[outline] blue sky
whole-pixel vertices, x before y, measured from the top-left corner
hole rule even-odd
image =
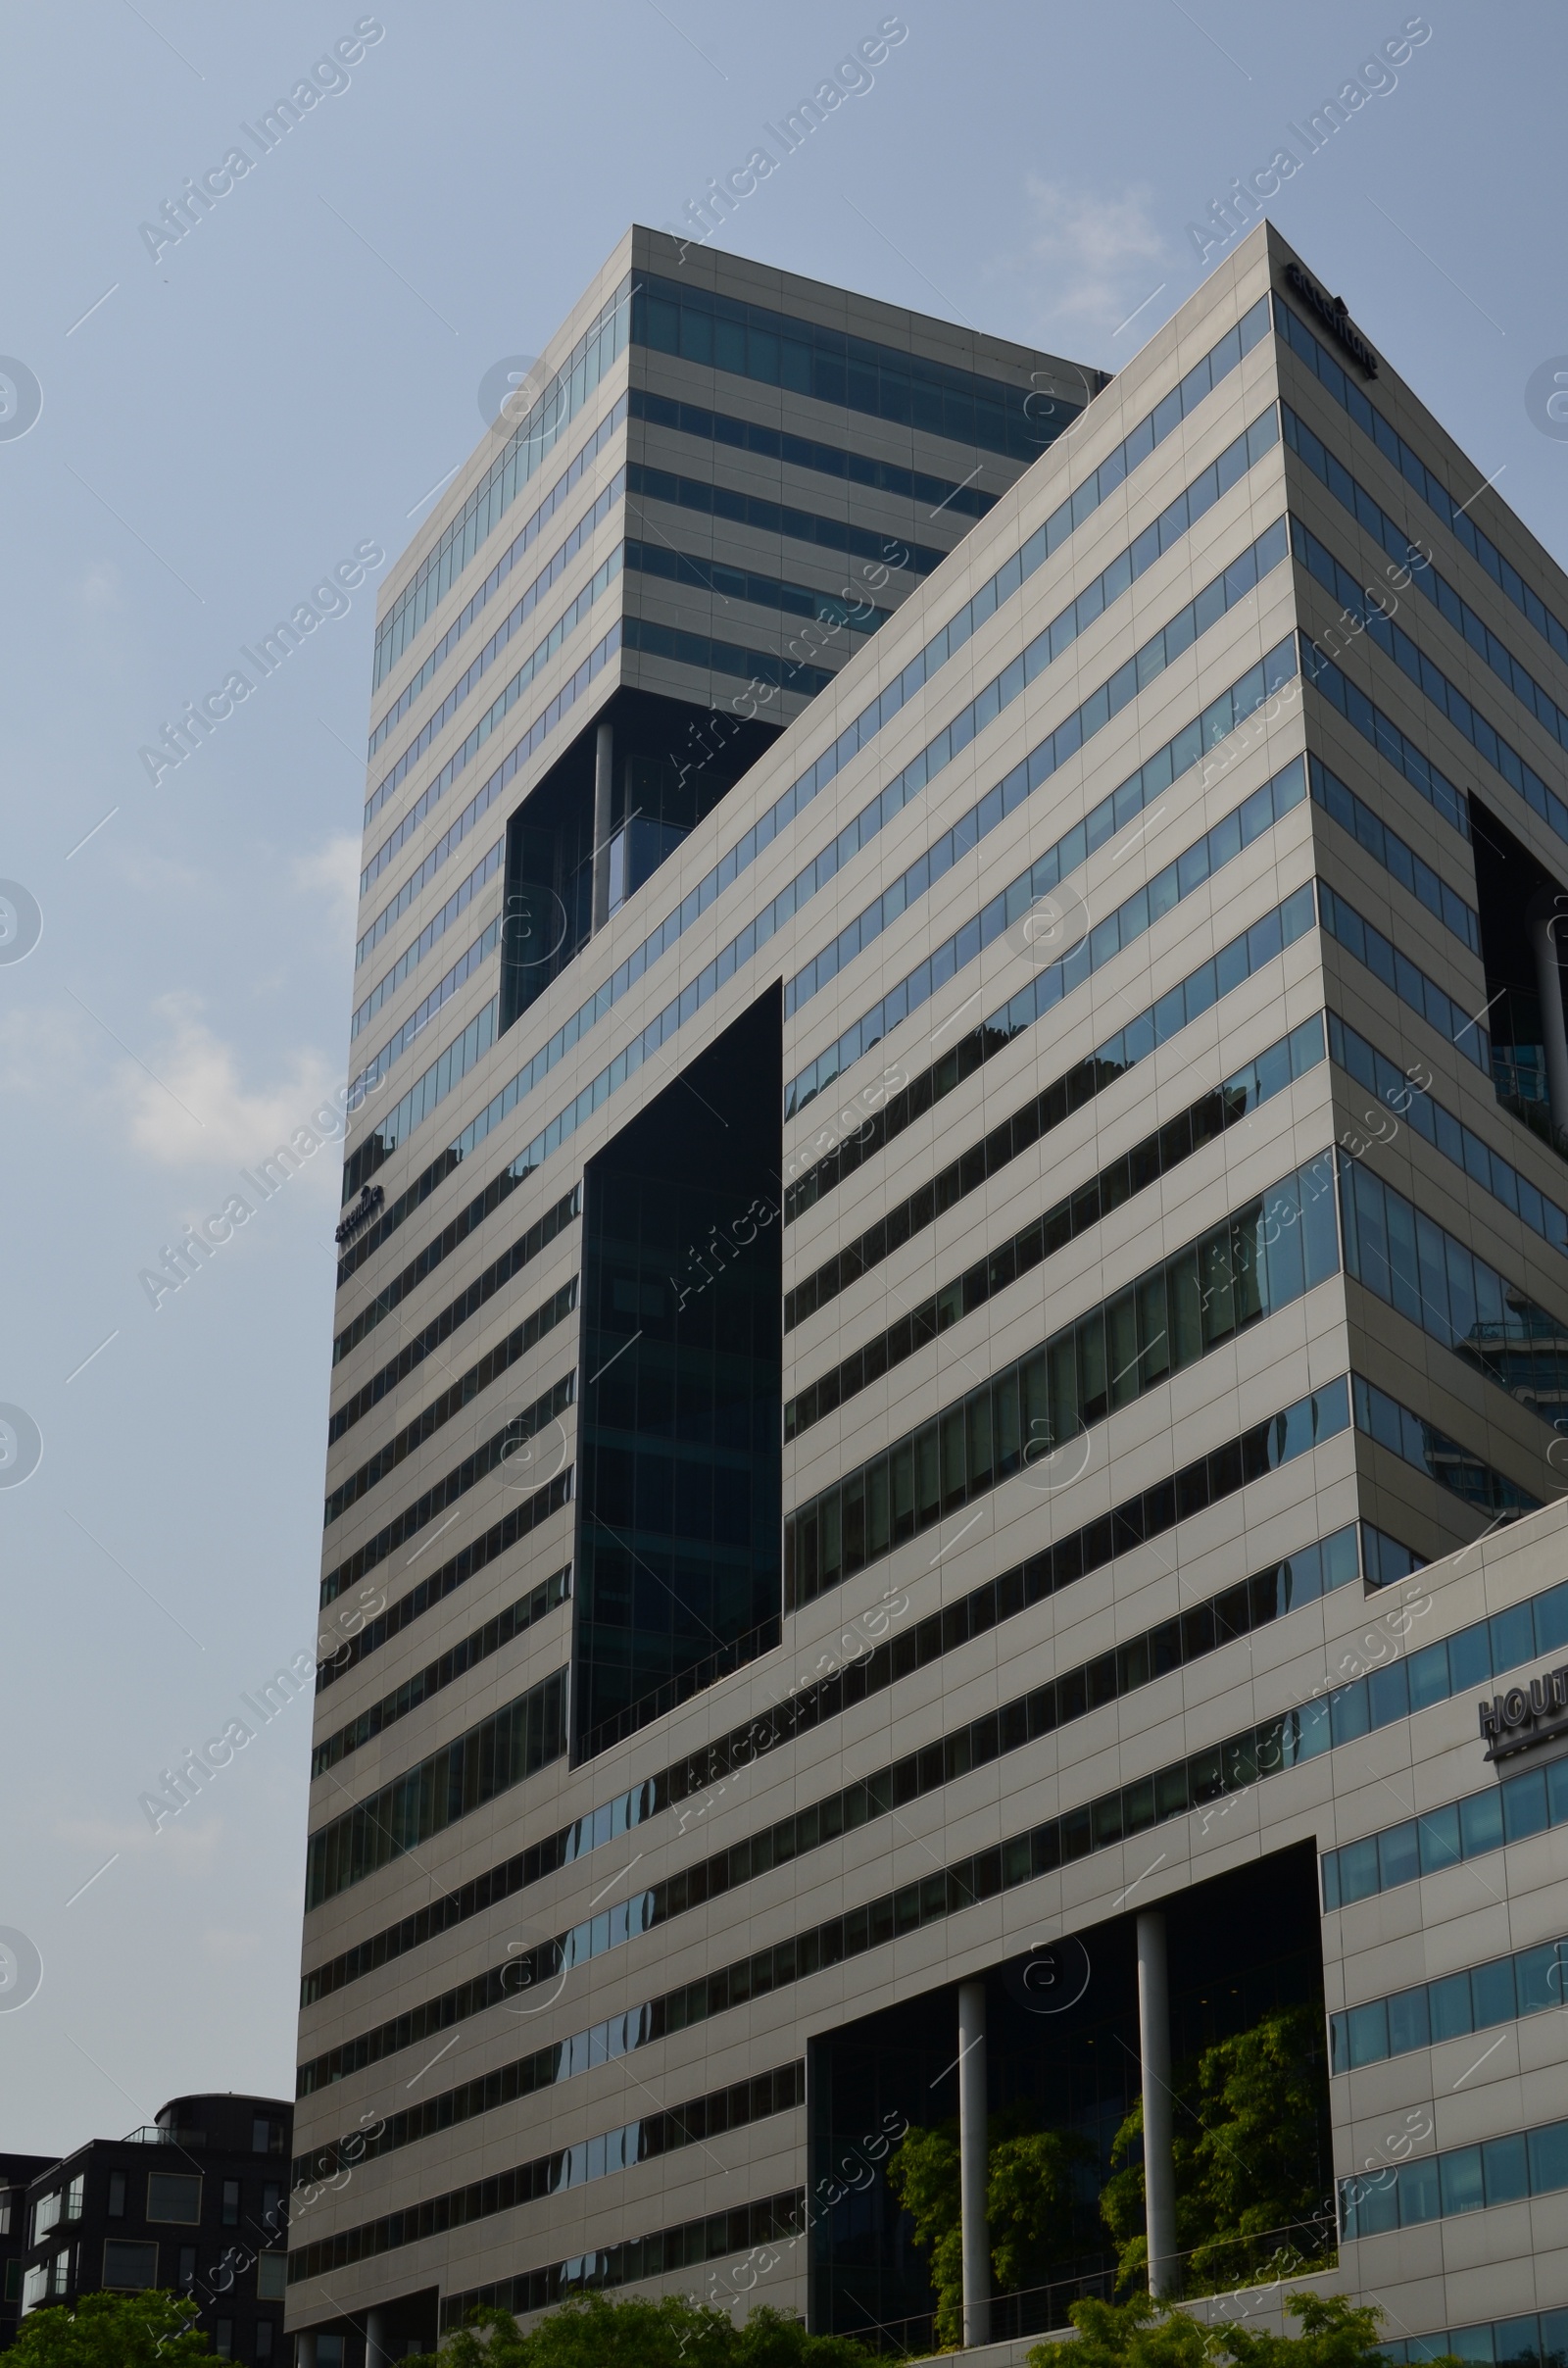
[[[43,1966],[37,1994],[8,2012],[0,1959],[0,2144],[43,2152],[133,2127],[186,2090],[291,2091],[310,1710],[304,1699],[270,1722],[196,1804],[153,1834],[137,1799],[314,1635],[338,1160],[326,1147],[156,1313],[137,1277],[343,1082],[373,601],[431,492],[479,438],[479,382],[499,360],[537,351],[631,220],[670,221],[880,24],[885,0],[738,11],[710,0],[578,0],[570,10],[392,4],[336,87],[176,242],[141,231],[362,21],[363,5],[200,8],[191,0],[79,0],[0,20],[0,358],[1,508],[4,539],[0,879],[21,883],[16,937],[0,913],[0,1101],[5,1146],[0,1406],[37,1469],[0,1494],[0,1716],[8,1774],[0,1930],[24,1933]],[[749,255],[1114,370],[1186,297],[1230,239],[1209,209],[1287,145],[1303,161],[1268,205],[1273,219],[1550,551],[1568,528],[1568,444],[1544,430],[1541,372],[1568,365],[1568,296],[1558,230],[1566,19],[1542,5],[1433,7],[1405,64],[1363,74],[1363,104],[1315,156],[1291,130],[1402,34],[1405,0],[1263,12],[1232,0],[916,5],[876,75],[739,208],[721,242]],[[238,650],[373,550],[387,555],[185,763],[150,769],[137,754],[242,663]]]

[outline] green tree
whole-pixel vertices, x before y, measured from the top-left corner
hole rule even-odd
[[[1375,2305],[1355,2306],[1346,2297],[1298,2294],[1285,2297],[1284,2311],[1298,2322],[1298,2334],[1281,2335],[1223,2322],[1207,2327],[1185,2310],[1160,2304],[1144,2292],[1117,2305],[1090,2298],[1073,2304],[1069,2314],[1078,2333],[1071,2352],[1072,2368],[1387,2368],[1379,2345],[1383,2313]],[[1061,2368],[1063,2355],[1059,2344],[1045,2343],[1028,2353],[1028,2368]],[[1449,2354],[1431,2368],[1461,2368]]]
[[[215,2357],[207,2336],[196,2329],[191,2301],[160,2290],[127,2294],[101,2293],[80,2296],[74,2309],[59,2304],[41,2307],[27,2314],[7,2356],[7,2368],[184,2368],[185,2363],[210,2361]]]
[[[741,2327],[722,2309],[692,2303],[679,2296],[611,2298],[591,2293],[551,2310],[524,2333],[512,2314],[493,2306],[474,2310],[468,2325],[451,2335],[435,2354],[408,2363],[408,2368],[873,2368],[872,2355],[848,2337],[809,2335],[800,2320],[769,2306],[755,2307]]]
[[[1319,2163],[1323,2082],[1323,2035],[1320,2009],[1307,2005],[1270,2013],[1249,2030],[1215,2044],[1174,2073],[1173,2153],[1176,2195],[1176,2239],[1188,2293],[1221,2290],[1266,2276],[1297,2273],[1327,2256],[1311,2232],[1319,2220],[1323,2178]],[[1118,2250],[1118,2284],[1124,2289],[1147,2277],[1141,2100],[1122,2123],[1112,2146],[1112,2174],[1102,2194],[1100,2209]]]
[[[1074,2134],[1039,2129],[1032,2109],[1020,2102],[989,2117],[987,2197],[993,2292],[1008,2293],[1047,2282],[1050,2266],[1072,2249],[1073,2172],[1091,2156],[1086,2143]],[[927,2255],[928,2273],[937,2297],[936,2336],[942,2346],[956,2347],[962,2342],[962,2272],[959,2153],[956,2123],[950,2122],[928,2130],[911,2128],[887,2161],[890,2191],[914,2221],[914,2242]]]

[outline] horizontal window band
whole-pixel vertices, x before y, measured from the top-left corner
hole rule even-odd
[[[767,2245],[791,2245],[805,2236],[811,2225],[805,2189],[794,2189],[755,2203],[741,2205],[516,2275],[489,2285],[442,2296],[441,2334],[464,2327],[475,2307],[501,2307],[516,2315],[542,2309],[582,2293],[611,2291],[730,2255],[741,2259]]]
[[[1351,1393],[1356,1429],[1482,1514],[1508,1520],[1541,1509],[1541,1501],[1376,1386],[1357,1376]]]
[[[368,829],[454,715],[479,686],[494,664],[566,567],[625,496],[627,471],[622,467],[581,518],[386,773],[364,807],[363,825]],[[566,627],[553,628],[542,647],[558,647]],[[581,596],[569,606],[566,615],[581,614]],[[525,671],[537,670],[538,653],[525,662]]]
[[[1330,1009],[1328,1018],[1331,1059],[1352,1079],[1410,1124],[1414,1131],[1556,1250],[1568,1257],[1568,1211],[1548,1198],[1423,1088],[1413,1087],[1410,1077]]]
[[[589,2183],[798,2107],[806,2102],[806,2064],[802,2058],[670,2108],[654,2111],[573,2146],[559,2148],[478,2182],[297,2248],[300,2277],[314,2276]],[[290,2185],[296,2189],[388,2155],[430,2136],[505,2106],[529,2092],[518,2085],[519,2063],[504,2066],[385,2118],[375,2138],[343,2141],[295,2158]]]
[[[456,1146],[410,1188],[421,1198],[511,1110],[750,865],[928,680],[1067,538],[1267,332],[1267,303],[1260,299],[1237,329],[1231,330],[1073,496],[1069,497],[774,803],[503,1090]],[[803,884],[813,894],[941,768],[990,719],[989,701],[1002,708],[1002,676],[817,855],[773,908],[776,922],[799,907]],[[359,944],[357,964],[407,906],[444,857],[439,847]],[[368,1257],[403,1218],[406,1194],[353,1247],[357,1262]],[[1276,423],[1271,409],[1227,451],[1243,453]],[[1218,462],[1194,483],[1212,477],[1217,491],[1222,466]],[[347,1199],[364,1178],[357,1168]],[[493,784],[487,783],[478,798],[489,799]]]
[[[1123,1155],[924,1301],[784,1406],[784,1437],[789,1442],[1093,1227],[1217,1139],[1327,1057],[1321,1015],[1315,1015]],[[935,1222],[937,1197],[929,1186],[915,1201],[925,1224]],[[910,1233],[897,1228],[897,1248]]]
[[[792,1612],[1009,1481],[1054,1488],[1070,1481],[1074,1445],[1119,1410],[1341,1271],[1331,1149],[996,1373],[785,1515],[785,1605]]]
[[[376,631],[371,677],[377,687],[547,458],[627,346],[631,322],[631,279],[623,280],[574,346],[569,357],[544,388],[460,514],[394,599]]]
[[[779,460],[783,464],[857,483],[975,519],[987,515],[999,498],[972,487],[840,447],[829,445],[635,387],[629,394],[630,417],[704,441]]]
[[[527,1630],[569,1596],[570,1566],[553,1575],[407,1680],[389,1694],[315,1746],[312,1756],[312,1779],[321,1775]]]
[[[1358,385],[1352,384],[1332,355],[1277,294],[1273,299],[1276,331],[1293,353],[1301,360],[1365,436],[1372,440],[1404,482],[1414,488],[1460,544],[1564,662],[1568,664],[1568,627],[1549,611],[1468,513],[1485,486],[1478,486],[1462,504],[1457,502],[1421,458],[1370,403]]]
[[[554,1419],[573,1402],[575,1372],[564,1376],[524,1416],[516,1418],[472,1453],[321,1580],[319,1600],[323,1605],[334,1601],[434,1518],[514,1456],[530,1434],[521,1424]],[[570,1466],[530,1497],[534,1525],[569,1500]]]
[[[966,1858],[623,2012],[538,2052],[537,2087],[559,2084],[595,2064],[621,2056],[902,1937],[1239,1792],[1316,1757],[1366,1731],[1357,1706],[1370,1699],[1365,1678],[1270,1718]],[[441,2024],[419,2010],[300,2068],[299,2094],[308,2094],[400,2048],[428,2038]],[[449,2022],[461,2019],[481,2003],[474,1984],[439,2002]],[[1334,1385],[1343,1404],[1345,1384]]]
[[[509,1959],[448,1998],[466,1997],[470,2011],[510,1999],[549,2000],[572,1969],[715,1900],[925,1797],[1200,1660],[1360,1577],[1356,1531],[1352,1524],[1085,1662],[760,1830],[727,1849],[633,1895],[610,1914],[590,1918],[528,1949],[510,1949]],[[560,2079],[558,2047],[549,2046],[507,2067],[512,2097],[533,2094]],[[1329,1699],[1329,1730],[1338,1741],[1342,1719],[1355,1732],[1364,1731],[1364,1708],[1352,1686]],[[356,2143],[351,2134],[331,2150],[339,2157]],[[415,2130],[421,2137],[444,2125],[434,2120]]]
[[[668,470],[634,462],[628,468],[628,492],[698,515],[718,518],[844,556],[880,562],[897,571],[906,568],[914,575],[930,574],[947,558],[948,551],[794,508],[771,499],[728,488],[709,479],[693,479]]]
[[[685,1833],[726,1790],[728,1777],[1016,1617],[1026,1609],[1285,1465],[1349,1424],[1348,1405],[1308,1398],[1255,1425],[1151,1488],[915,1623],[893,1633],[907,1602],[898,1588],[855,1619],[811,1676],[751,1718],[473,1880],[304,1975],[301,2005],[314,2003],[672,1807]]]
[[[1108,840],[1288,681],[1297,669],[1294,648],[1282,643],[1116,791],[981,910],[975,917],[867,1011],[786,1085],[785,1115],[791,1118],[976,956],[983,947],[1084,863],[1096,846]],[[1190,634],[1184,649],[1252,593],[1287,554],[1283,519],[1245,552],[1165,628],[1037,746],[973,813],[970,840],[977,842],[1074,756],[1168,664],[1166,637],[1178,626]],[[914,900],[902,880],[851,926],[858,950]],[[825,981],[820,958],[786,988],[786,1012],[792,1011]],[[1140,663],[1151,649],[1159,659],[1146,677]],[[921,895],[925,886],[915,865],[909,887]],[[1023,688],[1022,661],[1018,662],[1017,691]]]
[[[435,1349],[444,1344],[498,1292],[528,1267],[580,1212],[580,1186],[576,1188],[532,1224],[455,1300],[405,1340],[396,1357],[335,1409],[328,1424],[328,1445],[334,1443],[382,1398],[416,1369]],[[460,1214],[334,1341],[334,1365],[360,1343],[465,1240],[472,1225],[464,1226]]]
[[[567,1669],[562,1667],[442,1749],[310,1835],[307,1854],[306,1912],[375,1873],[520,1783],[563,1754],[565,1749]]]
[[[629,412],[624,395],[600,421],[494,567],[372,730],[367,750],[368,763],[432,680],[436,672],[533,544],[544,527],[575,488],[581,477],[623,426]]]
[[[574,1275],[400,1429],[369,1458],[327,1494],[323,1525],[328,1527],[497,1381],[576,1309],[578,1278]],[[525,1437],[559,1410],[559,1386],[519,1417]]]
[[[1406,571],[1406,579],[1439,612],[1473,652],[1480,655],[1525,709],[1561,746],[1568,749],[1568,713],[1564,712],[1448,580],[1294,412],[1282,406],[1287,442],[1348,512]],[[1568,661],[1568,646],[1560,654]]]
[[[1568,1994],[1568,1938],[1558,1938],[1329,2015],[1332,2070],[1337,2074],[1545,2011],[1561,2011]]]

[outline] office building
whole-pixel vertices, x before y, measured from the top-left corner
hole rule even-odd
[[[119,2140],[95,2140],[61,2158],[0,2156],[0,2173],[12,2182],[0,2203],[16,2252],[15,2312],[5,2342],[33,2309],[56,2305],[74,2308],[81,2295],[164,2290],[189,2299],[195,2324],[221,2358],[261,2363],[281,2359],[288,2233],[287,2188],[292,2113],[286,2101],[222,2094],[180,2097],[163,2106],[154,2122]]]
[[[479,452],[389,581],[378,627],[327,1481],[321,1614],[344,1638],[318,1679],[287,2317],[303,2360],[399,2357],[487,2301],[527,2312],[588,2287],[760,2298],[890,2343],[930,2341],[932,2291],[882,2167],[904,2124],[956,2120],[967,2193],[966,2334],[1020,2339],[1107,2274],[1094,2197],[1124,2113],[1147,2092],[1153,2280],[1181,2283],[1166,2075],[1276,2008],[1308,2014],[1318,2200],[1291,2231],[1335,2290],[1378,2295],[1400,2344],[1459,2335],[1485,2357],[1553,2343],[1568,2297],[1568,2081],[1553,1999],[1559,1422],[1568,1421],[1568,1045],[1553,931],[1568,862],[1568,581],[1318,278],[1261,225],[1110,379],[634,230],[546,355],[510,440]],[[1059,2259],[1006,2294],[980,2239],[987,2097],[1078,2133],[1085,2190]],[[796,510],[845,529],[813,558]],[[808,660],[794,599],[824,601]]]

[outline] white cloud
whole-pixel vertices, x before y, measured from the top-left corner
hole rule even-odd
[[[1000,269],[1011,276],[1027,275],[1040,292],[1037,334],[1066,344],[1081,343],[1087,331],[1103,343],[1174,266],[1172,248],[1151,214],[1151,192],[1143,185],[1128,185],[1119,196],[1096,196],[1030,173],[1025,183],[1031,222],[1025,250],[1003,260]],[[1135,335],[1129,331],[1129,353],[1164,317],[1164,310],[1152,306]],[[1128,357],[1117,351],[1111,359],[1112,366]]]
[[[234,1050],[207,1026],[198,998],[171,994],[154,1005],[164,1022],[163,1034],[140,1060],[134,1056],[119,1064],[116,1081],[132,1147],[159,1165],[187,1166],[193,1163],[233,1166],[252,1162],[290,1139],[322,1107],[332,1108],[333,1074],[325,1056],[309,1047],[287,1056],[285,1076],[268,1087],[251,1089],[242,1081]],[[335,1191],[337,1161],[325,1160],[320,1166]]]
[[[329,901],[328,916],[332,926],[351,936],[359,908],[362,850],[361,839],[346,832],[334,834],[319,849],[292,859],[290,869],[294,886],[302,892],[325,895]]]
[[[88,612],[119,610],[122,605],[121,597],[121,579],[118,569],[104,559],[90,563],[74,586],[75,597],[80,608]]]

